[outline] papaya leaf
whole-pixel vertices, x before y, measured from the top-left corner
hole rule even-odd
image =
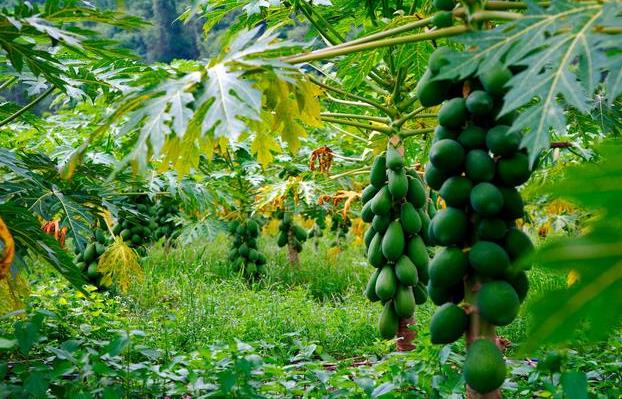
[[[144,278],[144,273],[138,261],[139,258],[135,251],[126,244],[121,237],[116,237],[114,243],[111,244],[100,257],[97,268],[98,272],[102,274],[101,284],[107,287],[114,285],[118,286],[122,293],[127,293],[131,284],[135,282],[141,282]]]
[[[608,91],[613,99],[620,93],[616,77],[607,78],[611,65],[617,65],[622,57],[622,53],[610,50],[619,47],[620,34],[605,34],[602,29],[622,26],[622,4],[616,1],[607,1],[600,3],[564,1],[553,1],[548,8],[542,8],[530,1],[527,13],[523,18],[501,25],[492,30],[469,33],[458,39],[467,46],[467,51],[452,57],[447,65],[442,68],[438,78],[464,78],[475,73],[485,72],[500,62],[525,68],[517,72],[508,83],[509,90],[504,98],[503,115],[518,109],[523,111],[512,126],[514,130],[526,132],[521,145],[529,150],[530,162],[534,163],[540,152],[549,146],[551,129],[563,133],[566,128],[565,109],[572,107],[585,114],[590,108],[587,99],[593,96],[602,83],[613,85]],[[534,82],[525,86],[524,81]]]
[[[592,219],[586,229],[587,233],[580,237],[555,240],[546,244],[538,250],[535,259],[544,268],[566,272],[573,270],[577,277],[576,282],[567,288],[546,292],[530,309],[533,317],[531,331],[522,351],[529,353],[541,345],[563,342],[572,339],[580,329],[584,332],[581,336],[594,340],[603,339],[622,322],[622,298],[619,294],[622,289],[622,237],[619,232],[622,227],[622,220],[619,215],[622,209],[619,199],[622,194],[622,160],[619,156],[622,143],[603,145],[599,150],[602,157],[601,162],[570,168],[564,179],[553,187],[552,191],[556,197],[562,197],[594,211],[596,216]]]

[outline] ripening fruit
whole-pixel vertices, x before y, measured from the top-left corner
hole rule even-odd
[[[438,251],[430,263],[429,268],[430,281],[436,286],[439,287],[449,288],[458,284],[462,283],[465,274],[467,273],[468,263],[467,255],[458,247],[447,247]]]
[[[486,144],[488,148],[494,155],[508,157],[515,153],[518,149],[522,138],[520,133],[515,131],[510,131],[510,126],[502,125],[497,125],[489,130],[486,136]]]
[[[400,211],[400,222],[404,231],[409,234],[417,234],[421,230],[422,224],[421,218],[412,203],[406,202],[401,205]]]
[[[391,222],[391,220],[388,215],[377,215],[373,217],[372,221],[372,225],[376,231],[382,233],[383,235],[386,231],[388,227]]]
[[[419,178],[408,176],[408,183],[407,200],[416,208],[420,208],[424,206],[426,202],[426,195],[425,190]]]
[[[475,90],[470,93],[466,99],[466,106],[469,112],[477,116],[486,116],[492,111],[494,104],[493,98],[489,94],[484,91],[480,90]]]
[[[392,201],[391,194],[387,186],[383,186],[371,201],[371,208],[375,215],[387,215],[391,209]]]
[[[502,194],[495,185],[487,182],[477,184],[471,191],[470,196],[470,202],[473,209],[480,215],[486,217],[494,216],[501,211],[503,204],[503,198]]]
[[[450,27],[453,23],[453,13],[450,11],[437,11],[432,18],[432,25],[433,25],[439,28]]]
[[[438,169],[446,173],[452,173],[460,170],[463,165],[465,158],[465,154],[464,149],[457,141],[449,139],[443,139],[433,144],[430,150],[430,162]]]
[[[426,286],[419,282],[418,284],[412,287],[413,293],[414,294],[415,302],[417,305],[421,305],[425,303],[426,302],[428,297],[427,290]]]
[[[402,285],[415,286],[418,282],[418,274],[417,269],[415,265],[408,256],[402,255],[398,260],[395,266],[395,274],[399,281]]]
[[[464,150],[479,149],[485,147],[486,143],[486,131],[480,127],[471,124],[462,131],[457,138],[457,141],[466,149]]]
[[[502,239],[506,234],[508,230],[506,222],[502,219],[498,218],[480,218],[475,224],[475,228],[476,234],[478,239],[483,240],[491,240],[493,241]]]
[[[503,196],[503,207],[501,213],[504,218],[511,219],[516,219],[524,217],[524,206],[522,198],[519,192],[515,188],[511,187],[498,187],[501,192]]]
[[[513,287],[517,294],[520,302],[522,303],[526,297],[528,293],[529,287],[529,281],[526,272],[521,270],[521,271],[509,273],[506,273],[505,280]]]
[[[444,80],[431,80],[430,72],[426,71],[417,84],[415,89],[417,97],[423,107],[429,107],[441,104],[449,92],[450,86],[450,81]]]
[[[433,138],[432,143],[434,143],[440,140],[445,139],[450,139],[455,140],[458,138],[459,132],[455,130],[452,130],[448,128],[441,125],[437,125],[435,129]]]
[[[519,152],[514,154],[512,157],[500,159],[497,166],[497,174],[500,181],[506,185],[511,186],[517,186],[521,185],[527,181],[531,174],[527,155]]]
[[[429,187],[435,190],[439,190],[442,185],[449,177],[449,175],[434,166],[432,163],[428,162],[425,167],[424,178]],[[494,162],[492,172],[494,177]]]
[[[503,384],[506,374],[506,366],[501,352],[497,346],[490,340],[483,338],[473,341],[468,349],[464,364],[464,375],[465,381],[471,388],[480,393],[487,393],[496,390]]]
[[[364,222],[369,223],[373,220],[374,214],[371,208],[371,202],[366,202],[363,206],[361,210],[361,218]]]
[[[402,169],[404,165],[404,160],[402,156],[399,152],[397,148],[396,148],[391,145],[389,145],[387,149],[386,158],[386,167],[394,171],[398,171]]]
[[[394,271],[392,265],[385,265],[381,270],[377,278],[375,286],[376,295],[384,302],[390,300],[394,296],[397,289],[397,279]]]
[[[465,176],[475,183],[491,181],[495,175],[495,165],[493,159],[488,154],[488,153],[482,150],[471,150],[466,154],[465,161]]]
[[[404,232],[400,223],[398,220],[394,220],[389,226],[383,237],[382,242],[382,250],[383,254],[387,260],[396,261],[404,253],[405,243],[405,239]]]
[[[477,296],[477,304],[479,311],[481,317],[490,323],[499,326],[504,326],[510,324],[517,316],[520,304],[519,298],[513,287],[508,283],[504,281],[493,281],[482,284]]]
[[[377,280],[378,277],[381,271],[381,269],[376,269],[370,278],[365,289],[365,294],[368,299],[372,302],[375,302],[380,300],[380,299],[376,294],[375,288]]]
[[[371,168],[370,175],[370,183],[379,190],[383,187],[387,179],[386,174],[386,158],[384,155],[380,155],[375,158]]]
[[[440,244],[446,246],[462,243],[465,239],[467,234],[468,222],[466,214],[461,210],[456,208],[448,207],[437,212],[432,221],[432,230],[434,235],[434,239]]]
[[[375,195],[378,191],[378,189],[372,185],[371,184],[364,188],[361,194],[361,200],[363,204],[367,204]]]
[[[379,330],[381,337],[385,339],[389,339],[393,338],[396,334],[398,329],[399,324],[399,320],[394,308],[393,301],[389,301],[384,304],[384,307],[379,319]]]
[[[489,93],[496,96],[500,96],[504,95],[507,90],[506,85],[512,77],[511,71],[506,67],[500,64],[498,64],[489,69],[480,75],[480,80],[485,90]]]
[[[464,310],[455,304],[451,303],[445,303],[436,310],[430,321],[430,332],[431,342],[434,344],[447,344],[452,343],[459,339],[464,333],[467,327],[468,322],[468,318]]]
[[[474,184],[467,177],[461,176],[453,176],[446,180],[440,188],[439,193],[445,202],[447,206],[460,208],[468,204],[470,200],[470,194]]]
[[[438,73],[443,66],[449,63],[448,59],[453,51],[447,46],[443,46],[437,48],[430,56],[428,62],[428,68],[430,72],[434,75]],[[454,8],[455,2],[454,0],[435,0],[435,3],[443,3],[444,7],[436,7],[440,10],[449,11]]]
[[[398,171],[388,170],[388,183],[387,187],[393,198],[393,200],[398,201],[402,199],[406,194],[408,190],[408,179],[405,171],[402,169]]]
[[[406,250],[406,254],[413,263],[417,269],[417,273],[419,280],[426,284],[427,284],[429,278],[428,269],[429,262],[429,258],[425,244],[421,237],[417,236],[413,236],[408,242]]]
[[[399,284],[395,296],[393,300],[395,308],[396,313],[399,318],[407,318],[412,316],[415,310],[415,306],[416,306],[414,294],[410,286]]]
[[[505,238],[504,243],[504,248],[507,252],[511,260],[515,260],[521,258],[521,257],[530,255],[534,251],[534,247],[532,242],[528,235],[521,230],[517,228],[510,228]]]
[[[371,241],[367,253],[368,261],[373,267],[379,268],[386,264],[386,259],[382,252],[382,236],[378,231]]]

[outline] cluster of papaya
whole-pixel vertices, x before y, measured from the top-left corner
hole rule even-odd
[[[82,252],[76,247],[75,252],[76,256],[74,260],[76,265],[86,277],[89,282],[98,287],[101,276],[97,269],[100,256],[104,253],[109,244],[109,239],[103,230],[98,228],[99,229],[94,230],[94,235]]]
[[[433,3],[434,8],[437,10],[432,19],[432,24],[438,28],[450,27],[453,23],[453,15],[452,11],[456,4],[456,0],[434,0]]]
[[[315,214],[313,218],[315,222],[313,226],[308,233],[308,238],[316,237],[318,238],[323,237],[323,230],[326,229],[326,211],[321,207]]]
[[[363,205],[361,216],[364,221],[371,224],[364,235],[368,262],[376,268],[368,282],[365,293],[370,302],[381,301],[383,308],[379,321],[379,330],[382,337],[388,339],[396,335],[400,319],[410,318],[414,312],[416,304],[422,304],[427,300],[426,285],[428,278],[427,270],[429,257],[426,246],[427,228],[430,222],[426,205],[428,199],[422,183],[416,172],[405,171],[403,155],[390,143],[386,153],[375,158],[370,175],[370,184],[363,191],[361,196]]]
[[[128,245],[136,250],[139,255],[144,256],[146,255],[146,249],[144,246],[152,242],[152,233],[158,227],[155,221],[146,222],[134,216],[130,217],[129,215],[120,219],[113,229],[113,233],[121,237]]]
[[[255,277],[265,273],[265,264],[268,262],[266,256],[258,250],[257,239],[259,237],[260,227],[258,222],[252,218],[244,222],[235,220],[230,223],[229,232],[233,237],[232,245],[229,256],[229,260],[231,261],[236,272],[240,272],[247,277]]]
[[[163,199],[157,203],[154,215],[150,215],[155,224],[150,223],[150,226],[156,227],[153,231],[153,237],[156,241],[162,238],[170,238],[174,239],[178,237],[181,231],[177,227],[174,218],[179,215],[179,209],[173,201],[169,199]]]
[[[331,232],[335,233],[336,237],[335,243],[334,241],[332,246],[337,246],[341,242],[346,239],[348,233],[352,225],[351,219],[347,217],[345,219],[340,215],[335,215],[332,217],[331,228]]]
[[[447,48],[438,48],[431,57],[424,81],[418,88],[418,96],[424,105],[434,105],[442,103],[425,173],[425,180],[431,188],[438,191],[447,206],[435,215],[430,224],[428,235],[434,244],[442,246],[430,262],[428,292],[431,299],[439,307],[431,319],[430,330],[432,343],[445,344],[458,340],[468,329],[469,319],[463,307],[458,306],[465,297],[465,283],[469,290],[469,309],[478,313],[481,320],[495,326],[505,326],[513,321],[528,290],[528,280],[524,269],[515,261],[532,250],[533,246],[528,236],[516,227],[516,219],[524,217],[523,201],[516,187],[526,182],[531,174],[527,153],[519,147],[523,136],[511,129],[513,115],[500,116],[506,84],[512,76],[511,70],[502,65],[496,65],[484,73],[458,82],[433,79],[452,52]],[[464,365],[464,376],[468,385],[477,392],[485,393],[498,389],[505,379],[505,365],[501,351],[492,339],[479,338],[469,344]],[[444,89],[432,93],[430,86]]]
[[[279,232],[277,240],[278,247],[283,247],[290,244],[296,252],[301,253],[303,248],[303,243],[307,240],[308,236],[306,230],[301,226],[293,221],[293,213],[279,209],[276,213],[276,217],[281,221],[279,225]]]

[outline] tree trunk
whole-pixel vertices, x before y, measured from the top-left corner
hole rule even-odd
[[[404,319],[400,319],[396,339],[396,347],[399,352],[405,352],[414,350],[416,346],[412,343],[416,337],[416,331],[409,329],[408,327],[415,324],[415,317],[414,315],[410,318]]]
[[[288,242],[287,246],[288,250],[288,259],[291,267],[297,266],[299,263],[299,254],[298,252],[292,243],[294,237],[292,232],[290,228],[290,231],[288,231]]]
[[[478,280],[472,277],[465,284],[465,301],[468,305],[469,317],[469,326],[465,337],[465,341],[468,349],[473,341],[479,338],[486,338],[491,340],[497,345],[499,345],[496,334],[496,327],[480,318],[479,312],[475,304],[477,295],[481,284]],[[473,390],[467,385],[466,390],[468,399],[498,399],[502,398],[500,389],[484,394],[479,393]]]

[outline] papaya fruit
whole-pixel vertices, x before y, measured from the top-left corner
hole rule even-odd
[[[399,153],[398,149],[391,145],[389,145],[387,149],[386,156],[386,168],[395,171],[399,171],[404,167],[404,161],[403,156]]]
[[[246,265],[245,269],[245,273],[248,274],[253,274],[257,272],[257,267],[256,263],[249,261]]]
[[[378,276],[379,276],[381,269],[376,269],[371,276],[366,286],[365,291],[365,295],[368,299],[368,300],[372,302],[376,302],[380,300],[380,299],[376,294],[375,288]]]
[[[436,26],[438,28],[442,28],[451,26],[453,23],[453,13],[450,11],[438,11],[433,15],[432,20],[432,25]]]
[[[509,229],[505,237],[504,242],[504,248],[507,252],[511,260],[514,261],[524,256],[528,256],[532,254],[534,250],[534,247],[532,242],[528,235],[521,230],[514,227]]]
[[[432,284],[432,281],[429,281],[427,285],[427,292],[430,299],[435,305],[440,306],[446,303],[451,301],[452,295],[450,289]]]
[[[96,256],[98,257],[102,255],[105,251],[106,249],[106,245],[96,242],[95,244],[95,248]]]
[[[459,208],[463,207],[469,203],[471,191],[473,187],[471,180],[464,176],[452,176],[444,182],[440,188],[439,193],[445,202],[447,206]]]
[[[422,224],[421,218],[412,203],[406,202],[401,205],[400,212],[400,222],[404,231],[405,232],[412,235],[417,233],[421,230]]]
[[[422,222],[422,228],[420,232],[421,237],[424,243],[431,246],[435,245],[433,241],[433,237],[430,234],[431,221],[429,216],[427,210],[423,208],[419,208],[418,212]]]
[[[236,229],[236,234],[241,236],[245,234],[246,233],[245,226],[243,223],[240,223]]]
[[[123,229],[119,235],[124,241],[127,241],[131,239],[131,231],[128,229]]]
[[[463,372],[465,381],[474,391],[484,394],[496,390],[503,384],[506,374],[506,366],[501,352],[495,343],[488,339],[484,338],[479,338],[472,342],[468,348],[464,363]]]
[[[480,74],[479,78],[486,92],[494,96],[502,96],[506,93],[507,89],[506,85],[512,77],[512,72],[506,67],[500,64],[497,64]]]
[[[295,236],[298,241],[303,242],[307,240],[307,233],[305,229],[301,226],[297,224],[294,224],[292,230]]]
[[[456,97],[444,102],[438,114],[438,120],[441,125],[451,129],[457,129],[462,127],[465,123],[469,115],[466,106],[465,99],[461,97]]]
[[[484,217],[491,217],[496,215],[501,211],[503,204],[503,196],[499,189],[493,184],[486,182],[482,182],[473,187],[470,194],[470,203],[475,212]]]
[[[492,97],[486,92],[482,90],[474,90],[466,97],[465,103],[467,110],[472,114],[476,116],[485,116],[489,114],[493,109],[494,105],[494,101]]]
[[[381,269],[376,281],[375,290],[377,296],[384,302],[390,300],[395,295],[397,288],[397,279],[392,265],[384,265]]]
[[[502,158],[498,161],[497,168],[497,176],[502,183],[508,186],[520,186],[528,180],[531,174],[528,157],[524,154],[519,152],[508,158]]]
[[[425,284],[427,284],[429,277],[428,269],[429,263],[429,258],[427,250],[425,245],[421,237],[415,236],[409,240],[406,251],[406,254],[415,266],[417,270],[418,279]]]
[[[285,247],[283,246],[287,245],[288,240],[288,236],[286,231],[280,231],[278,235],[277,241],[277,245],[280,247]]]
[[[399,320],[394,308],[393,301],[389,301],[384,304],[383,310],[380,316],[378,325],[380,334],[382,338],[386,339],[390,339],[394,337],[397,333],[398,328],[399,324]]]
[[[386,259],[382,252],[382,233],[377,232],[372,240],[370,244],[367,253],[368,261],[373,267],[380,268],[386,264]]]
[[[507,219],[516,219],[523,218],[524,214],[524,204],[521,196],[519,192],[513,187],[498,187],[501,192],[503,196],[503,206],[501,212],[502,216]]]
[[[432,163],[428,162],[425,167],[424,174],[424,178],[428,186],[434,190],[438,190],[449,176],[448,174],[435,167]],[[494,177],[494,163],[492,172]]]
[[[258,253],[256,262],[258,266],[265,265],[267,262],[267,257],[263,254],[259,252]]]
[[[509,157],[515,153],[518,149],[522,139],[520,132],[510,131],[510,126],[502,125],[497,125],[490,129],[486,135],[486,145],[493,154],[497,156]]]
[[[526,272],[522,270],[513,272],[509,273],[506,273],[505,279],[514,289],[519,299],[520,303],[522,303],[526,297],[528,293],[529,287],[529,281]]]
[[[84,271],[86,268],[86,263],[82,262],[78,262],[75,264],[78,269],[82,271]]]
[[[119,223],[117,223],[112,229],[112,233],[115,235],[119,235],[123,229],[122,225]]]
[[[430,107],[441,104],[449,92],[451,85],[450,81],[446,80],[432,80],[430,72],[426,71],[417,84],[415,89],[417,97],[423,107]]]
[[[477,241],[471,248],[468,254],[468,258],[470,266],[483,276],[488,277],[502,277],[508,268],[510,263],[510,260],[508,255],[502,247],[495,243],[490,241]]]
[[[443,139],[433,144],[429,152],[430,162],[437,168],[447,174],[451,174],[460,170],[463,166],[465,159],[465,152],[463,147],[457,141],[449,139]]]
[[[457,140],[466,150],[478,149],[486,147],[486,131],[480,127],[475,125],[469,125],[458,135]]]
[[[364,188],[361,194],[361,200],[363,204],[367,204],[374,196],[378,191],[378,189],[374,186],[370,184]]]
[[[255,221],[251,219],[247,223],[246,229],[247,233],[251,235],[253,237],[257,237],[259,234],[259,227],[256,221]]]
[[[257,250],[253,248],[254,249],[249,249],[248,254],[248,260],[251,262],[256,262],[258,258],[258,254]]]
[[[482,150],[477,149],[467,152],[465,160],[465,176],[475,183],[482,182],[490,182],[495,176],[495,164],[492,158],[488,154],[488,153]]]
[[[430,262],[428,269],[431,283],[436,286],[448,289],[458,284],[462,283],[468,268],[468,259],[466,254],[458,247],[445,247],[437,252]]]
[[[376,233],[376,230],[372,227],[374,226],[369,226],[365,232],[364,235],[364,241],[366,248],[369,248],[371,242],[373,238]]]
[[[370,173],[370,183],[379,190],[383,187],[385,183],[387,178],[386,173],[386,159],[385,155],[379,155],[373,161]]]
[[[467,327],[468,321],[468,317],[465,312],[464,309],[452,303],[445,303],[436,310],[430,321],[430,336],[432,344],[449,344],[458,340],[464,333]]]
[[[243,258],[248,258],[249,256],[250,251],[247,244],[246,243],[242,243],[238,249],[240,256],[245,257]]]
[[[432,221],[432,230],[435,241],[444,246],[448,246],[456,244],[460,244],[465,240],[467,235],[468,221],[465,212],[459,209],[451,207],[447,207],[437,212]]]
[[[83,255],[84,262],[88,264],[89,263],[96,259],[97,254],[96,251],[95,243],[89,243],[86,247],[84,251],[84,257]]]
[[[477,221],[475,228],[476,234],[479,240],[488,240],[492,241],[501,240],[505,236],[508,229],[506,224],[503,219],[495,218],[482,218]]]
[[[414,294],[410,286],[399,284],[393,301],[396,313],[399,318],[408,318],[412,316],[415,310],[416,303],[415,302]]]
[[[418,284],[412,287],[416,305],[420,305],[424,304],[427,300],[428,296],[427,292],[427,288],[422,284],[424,283],[420,282]]]
[[[479,311],[481,317],[488,322],[497,326],[505,326],[511,323],[517,316],[520,304],[520,300],[517,293],[511,285],[505,281],[491,281],[483,284],[480,289],[477,295],[477,304]]]
[[[96,263],[92,263],[88,266],[87,273],[86,272],[87,276],[90,280],[98,279],[99,275],[97,268],[97,264]]]
[[[421,182],[418,177],[408,176],[408,183],[407,200],[416,208],[420,208],[424,206],[426,202],[426,195],[425,190]]]
[[[449,58],[452,54],[452,50],[447,46],[442,46],[435,49],[428,59],[428,68],[432,75],[435,75],[440,72],[441,68],[449,63]],[[455,4],[454,0],[435,0],[435,5],[438,10],[446,11],[450,11],[454,8]],[[443,7],[436,6],[436,3],[440,3]]]
[[[397,260],[395,267],[395,272],[396,276],[400,283],[404,285],[413,286],[418,283],[418,274],[417,269],[415,265],[408,256],[404,255]]]
[[[371,201],[371,209],[375,215],[388,215],[391,208],[392,202],[391,194],[387,186],[383,186]]]
[[[459,136],[459,132],[455,130],[449,129],[448,128],[441,125],[439,125],[435,127],[432,143],[434,143],[443,139],[449,139],[456,140]]]
[[[95,232],[95,238],[100,244],[104,244],[106,243],[106,239],[105,235],[103,231],[99,229],[98,228]]]
[[[403,169],[398,171],[388,170],[387,174],[388,176],[388,183],[387,187],[394,201],[398,201],[402,199],[406,194],[408,190],[408,179],[406,174]]]
[[[77,247],[78,253],[75,259],[76,262],[80,262],[84,261],[84,252],[79,252],[79,250]]]
[[[382,251],[384,256],[387,260],[396,261],[404,253],[405,245],[405,236],[400,221],[396,220],[390,223],[382,239]]]
[[[385,233],[388,227],[391,222],[391,220],[389,216],[381,215],[377,215],[373,217],[372,221],[372,225],[375,231],[379,232],[383,234]]]

